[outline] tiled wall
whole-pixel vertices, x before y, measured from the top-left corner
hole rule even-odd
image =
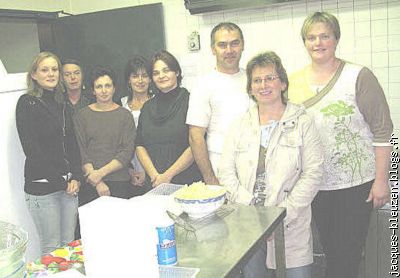
[[[254,55],[260,51],[273,50],[281,57],[288,72],[298,69],[309,63],[300,35],[300,29],[305,16],[317,10],[323,10],[331,12],[337,16],[340,22],[342,35],[337,51],[337,56],[350,61],[362,64],[372,69],[378,78],[386,94],[395,126],[395,134],[400,137],[400,0],[301,0],[259,9],[253,9],[219,12],[201,15],[192,15],[184,8],[184,0],[96,0],[96,6],[92,1],[70,0],[59,1],[45,0],[32,1],[22,0],[9,1],[5,0],[0,0],[0,8],[51,11],[62,9],[72,14],[78,14],[118,8],[162,2],[164,7],[165,29],[167,49],[177,56],[183,68],[185,76],[184,83],[190,88],[196,76],[207,71],[212,68],[215,62],[209,47],[210,42],[209,35],[213,26],[222,21],[232,21],[240,25],[244,32],[245,38],[245,49],[242,60],[242,67]],[[201,42],[201,50],[197,52],[191,52],[187,50],[187,36],[193,31],[200,32]]]
[[[201,15],[192,15],[184,8],[182,0],[163,0],[166,32],[167,48],[176,55],[183,66],[184,74],[186,69],[186,86],[191,87],[196,74],[208,71],[215,63],[209,47],[210,42],[209,35],[213,26],[222,21],[232,21],[240,25],[243,30],[245,38],[245,50],[242,57],[242,67],[253,55],[266,50],[273,50],[281,57],[288,72],[291,72],[306,65],[309,61],[300,36],[300,30],[304,19],[306,15],[319,10],[329,11],[338,17],[341,27],[342,36],[336,53],[338,57],[367,66],[372,70],[378,78],[386,94],[395,126],[395,134],[400,137],[400,0],[359,0],[299,1],[259,9],[241,10],[221,12]],[[199,31],[201,39],[201,50],[193,53],[187,50],[186,37],[193,31]],[[150,1],[138,1],[142,4],[148,3]]]

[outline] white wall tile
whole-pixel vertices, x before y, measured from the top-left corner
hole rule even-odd
[[[380,84],[384,92],[386,99],[388,99],[388,93],[387,93],[389,89],[389,83],[385,83],[384,82],[380,83]]]
[[[400,82],[400,65],[399,65],[395,67],[390,67],[389,70],[389,82]]]
[[[388,34],[388,24],[387,20],[382,19],[380,20],[375,20],[371,21],[371,35],[372,37],[376,37],[386,35]]]
[[[391,51],[396,50],[400,50],[400,35],[391,35],[389,36],[388,37],[388,50]]]
[[[348,52],[354,53],[355,51],[356,46],[355,43],[356,43],[353,37],[349,37],[346,36],[342,37],[341,37],[337,50],[339,53]],[[359,52],[361,52],[360,50]]]
[[[251,23],[251,15],[254,13],[250,10],[248,11],[240,12],[238,15],[238,23]]]
[[[380,19],[387,20],[388,10],[387,2],[382,4],[371,4],[371,20],[378,20]]]
[[[349,21],[342,24],[340,24],[341,34],[341,36],[342,38],[348,36],[346,37],[353,38],[354,40],[355,30],[355,26],[354,21]]]
[[[212,16],[208,14],[209,15],[200,15],[202,19],[203,25],[201,26],[214,26],[214,25],[213,17]]]
[[[369,23],[370,19],[370,14],[369,5],[362,4],[362,5],[358,2],[360,1],[355,1],[356,4],[360,4],[358,8],[357,6],[358,9],[354,10],[355,20],[357,22],[361,22],[368,21]],[[364,2],[363,0],[362,2]]]
[[[359,7],[364,8],[366,5],[367,7],[370,3],[370,0],[355,0],[357,1],[353,1],[353,5],[359,9],[361,8]]]
[[[292,11],[292,7],[289,5],[285,5],[277,7],[278,18],[292,18],[293,14]]]
[[[389,102],[389,107],[390,111],[400,111],[400,101],[395,101],[397,102]]]
[[[354,28],[353,24],[345,24],[349,27],[345,28],[341,28],[341,37],[337,49],[338,53],[347,52],[355,52],[356,46],[356,44]]]
[[[309,1],[307,2],[306,0],[306,4],[307,14],[310,14],[317,11],[321,11],[322,9],[322,2],[320,1]]]
[[[400,65],[400,51],[392,51],[388,52],[389,54],[389,67],[393,67],[398,66]],[[400,90],[399,91],[400,93]],[[400,97],[400,94],[399,95]]]
[[[340,9],[340,11],[337,17],[340,23],[340,25],[345,24],[349,24],[349,23],[354,25],[355,20],[354,16],[353,7],[349,8]]]
[[[395,1],[389,4],[388,5],[388,18],[390,19],[395,18],[399,18],[400,16],[400,1]]]
[[[292,27],[295,34],[301,39],[301,28],[305,19],[305,17],[301,16],[297,17],[294,17],[292,20]]]
[[[342,10],[346,8],[353,8],[354,2],[353,0],[338,0],[337,3],[338,1],[338,6],[340,10]]]
[[[386,36],[382,36],[378,37],[373,37],[371,41],[372,45],[372,51],[376,52],[387,51],[388,51],[388,37]]]
[[[373,72],[379,81],[380,83],[384,83],[389,82],[389,73],[388,69],[382,68],[370,68]]]
[[[265,13],[266,19],[267,20],[277,20],[278,18],[278,11],[276,7],[271,7],[267,9]]]
[[[377,52],[372,54],[372,67],[375,68],[383,67],[386,68],[389,66],[389,57],[388,52]]]
[[[354,62],[358,64],[362,65],[369,68],[372,68],[372,58],[370,53],[357,53],[353,56],[355,56]],[[348,61],[352,61],[354,60],[350,60]]]
[[[322,1],[322,9],[327,12],[334,14],[336,16],[338,15],[339,9],[337,1]]]
[[[399,114],[396,110],[390,109],[390,107],[389,107],[393,124],[393,130],[394,134],[398,137],[400,133],[400,112]]]
[[[387,5],[387,0],[371,0],[370,3],[371,3],[371,7],[374,8],[375,8],[376,5],[379,4]]]
[[[260,9],[256,12],[251,14],[250,16],[251,22],[265,22],[266,18],[265,11],[264,9]]]
[[[294,4],[293,2],[292,9],[293,17],[296,18],[303,18],[304,21],[304,19],[308,14],[306,7],[303,3],[299,3],[295,2]]]
[[[371,51],[371,41],[369,37],[358,37],[355,42],[355,52],[358,53],[370,53]]]
[[[390,110],[391,116],[393,123],[393,132],[396,137],[399,137],[400,131],[400,127],[398,123],[400,122],[400,113],[395,112],[397,111]]]
[[[370,21],[359,21],[355,23],[355,34],[356,38],[365,37],[369,37],[371,34],[371,25]]]
[[[395,19],[389,19],[389,35],[399,35],[400,33],[400,19],[399,17]]]
[[[338,57],[347,61],[348,61],[352,62],[357,60],[356,57],[355,53],[353,52],[342,52],[338,55],[337,55]],[[359,53],[358,55],[360,55]]]
[[[400,89],[400,82],[390,82],[389,84],[388,95],[387,93],[388,98],[392,100],[392,99],[396,99],[396,101],[400,101],[400,93],[399,95]],[[399,112],[400,114],[400,111]]]

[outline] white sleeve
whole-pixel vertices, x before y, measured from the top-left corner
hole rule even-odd
[[[226,187],[228,192],[228,201],[249,205],[253,198],[253,194],[246,189],[240,182],[237,172],[236,165],[236,156],[235,151],[237,147],[238,142],[241,136],[241,120],[237,119],[231,124],[229,129],[228,134],[225,138],[222,155],[220,160],[218,173],[218,177],[220,184]]]
[[[211,115],[211,108],[209,99],[210,93],[209,89],[205,85],[206,80],[203,78],[199,80],[190,94],[188,111],[187,113],[186,124],[205,128],[208,127]]]
[[[145,171],[138,158],[136,154],[136,151],[135,154],[132,160],[132,164],[135,171],[138,172],[143,172]]]

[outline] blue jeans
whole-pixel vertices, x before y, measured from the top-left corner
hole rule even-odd
[[[242,268],[240,277],[249,278],[262,278],[260,277],[270,278],[274,277],[274,270],[267,270],[266,265],[266,257],[267,255],[266,244],[261,244],[261,245],[248,261]],[[293,268],[286,268],[286,278],[311,278],[312,272],[312,264]]]
[[[25,193],[25,198],[28,209],[33,219],[39,235],[42,255],[47,254],[56,249],[74,240],[74,233],[77,220],[78,198],[63,191],[60,191],[41,196],[32,195]]]
[[[311,278],[312,276],[312,264],[308,264],[310,265],[300,266],[302,267],[288,268],[286,270],[286,278]]]

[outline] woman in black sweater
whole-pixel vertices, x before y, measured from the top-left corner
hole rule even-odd
[[[163,183],[190,184],[201,179],[200,171],[194,161],[188,138],[188,127],[185,122],[188,107],[189,93],[185,88],[181,87],[182,73],[179,63],[174,56],[167,51],[163,50],[156,53],[152,56],[151,69],[152,79],[155,85],[156,93],[154,97],[146,102],[142,108],[137,129],[136,148],[137,155],[145,170],[146,174],[146,178],[145,183],[147,188],[155,187]]]
[[[25,184],[24,189],[26,197],[26,203],[37,229],[39,235],[42,254],[48,253],[74,239],[74,232],[76,223],[78,202],[76,193],[79,191],[81,175],[79,150],[74,133],[72,118],[65,108],[64,99],[60,82],[60,74],[61,64],[57,56],[49,52],[42,52],[35,57],[29,69],[27,77],[27,93],[21,96],[16,106],[16,120],[17,128],[22,147],[26,157],[25,164]]]

